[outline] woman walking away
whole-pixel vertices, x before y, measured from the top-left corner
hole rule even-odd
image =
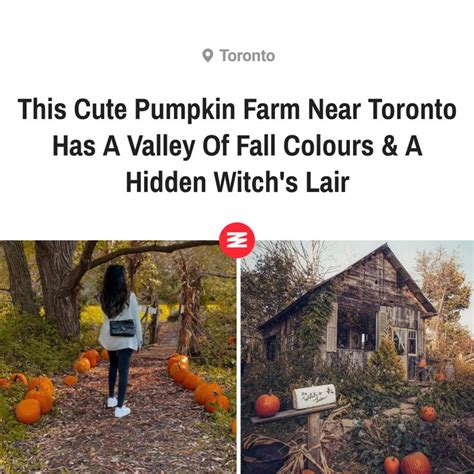
[[[119,265],[110,265],[105,272],[102,290],[100,294],[100,301],[104,316],[104,321],[100,333],[99,342],[108,351],[110,361],[108,381],[109,396],[106,407],[115,408],[115,417],[121,418],[130,414],[131,410],[124,405],[126,391],[128,383],[128,375],[132,351],[139,351],[142,345],[142,333],[139,315],[139,307],[136,296],[128,291],[124,267]],[[118,371],[119,376],[118,389],[118,398],[115,397],[115,388]]]

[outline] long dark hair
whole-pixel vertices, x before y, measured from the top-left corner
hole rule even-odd
[[[130,294],[127,286],[124,266],[118,265],[110,265],[107,269],[104,276],[103,285],[100,295],[100,301],[103,312],[107,315],[108,318],[113,318],[119,315],[125,307],[129,305],[129,300]]]

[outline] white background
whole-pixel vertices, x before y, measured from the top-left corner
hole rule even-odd
[[[2,52],[1,75],[0,140],[2,220],[0,238],[214,239],[228,222],[243,221],[253,228],[258,239],[472,239],[473,86],[474,82],[472,51],[474,40],[472,2],[404,1],[353,1],[313,2],[138,2],[2,2],[0,18]],[[260,122],[256,121],[198,122],[192,125],[154,121],[77,121],[70,111],[67,121],[21,121],[18,97],[46,98],[51,97],[70,106],[79,96],[100,102],[109,98],[131,105],[134,97],[144,97],[156,102],[193,101],[205,96],[240,103],[244,97],[255,97],[262,101],[305,102],[310,98],[364,103],[370,96],[396,102],[427,102],[437,100],[457,103],[458,115],[455,121],[370,121],[366,112],[359,121],[314,121]],[[167,133],[178,137],[201,138],[210,133],[273,133],[313,137],[316,133],[335,138],[373,138],[378,142],[389,132],[401,138],[417,133],[423,146],[424,158],[350,158],[207,158],[197,153],[188,163],[169,158],[118,158],[61,158],[52,156],[52,135],[67,133],[70,137],[95,138],[100,144],[106,135]],[[283,170],[301,176],[307,169],[322,175],[337,170],[352,177],[346,194],[217,194],[211,190],[205,195],[129,194],[125,193],[125,170],[147,169],[152,173],[160,169],[210,175],[213,169]],[[208,64],[201,58],[202,49],[273,50],[277,59],[272,63],[223,63],[215,58]]]

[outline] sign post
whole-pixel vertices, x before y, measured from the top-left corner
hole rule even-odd
[[[320,465],[321,461],[321,425],[320,412],[337,408],[336,399],[336,393],[334,385],[322,385],[324,386],[307,387],[293,390],[293,403],[294,409],[279,412],[272,417],[265,418],[255,417],[250,418],[253,424],[260,424],[281,421],[299,416],[307,416],[307,448],[313,459]],[[315,470],[319,467],[310,462],[308,464],[309,469]]]

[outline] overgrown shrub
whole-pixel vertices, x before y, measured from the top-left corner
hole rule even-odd
[[[419,393],[417,386],[412,382],[400,380],[396,377],[392,378],[385,376],[381,377],[380,370],[373,366],[363,366],[351,361],[349,357],[332,358],[331,364],[326,364],[319,369],[315,382],[319,384],[332,383],[336,386],[336,392],[344,397],[351,405],[351,416],[359,418],[369,417],[383,410],[397,406],[405,399]]]
[[[0,366],[3,372],[0,376],[5,375],[9,372],[24,372],[30,375],[46,374],[50,375],[70,368],[73,361],[81,349],[81,344],[77,341],[68,340],[61,338],[55,326],[41,316],[33,316],[21,315],[13,310],[0,310]]]
[[[464,471],[472,466],[469,460],[474,460],[474,449],[472,443],[472,434],[466,424],[459,420],[442,420],[431,423],[423,422],[419,417],[409,417],[411,418],[373,419],[370,424],[363,425],[353,430],[346,450],[341,453],[346,460],[355,459],[364,468],[353,472],[383,472],[383,462],[386,456],[392,455],[401,459],[410,452],[420,451],[425,453],[432,463],[433,473],[440,473]]]
[[[0,391],[0,472],[12,473],[25,471],[25,463],[29,453],[25,453],[18,445],[19,443],[27,438],[27,430],[26,425],[17,422],[12,408],[21,400],[24,395],[24,389],[20,384],[15,384],[8,390]]]
[[[402,363],[398,357],[395,346],[392,340],[385,336],[383,336],[381,340],[379,348],[375,351],[373,353],[369,361],[369,367],[371,367],[375,376],[379,382],[386,383],[386,382],[390,383],[394,381],[403,381],[405,374],[405,370]]]
[[[426,405],[430,405],[434,407],[439,415],[446,416],[455,416],[469,412],[474,413],[474,377],[457,374],[453,380],[442,382],[436,382],[434,386],[428,391],[418,398],[417,404],[421,407]]]
[[[236,345],[228,343],[228,338],[235,335],[235,315],[216,310],[217,311],[204,311],[201,316],[203,323],[197,338],[199,343],[199,350],[201,358],[204,362],[218,367],[235,368],[236,364]]]

